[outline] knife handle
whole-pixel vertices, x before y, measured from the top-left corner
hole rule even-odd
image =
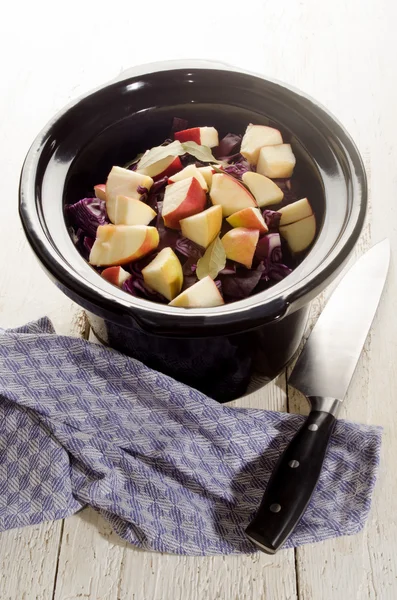
[[[274,554],[283,544],[295,528],[302,516],[311,498],[319,478],[326,452],[336,421],[335,416],[331,413],[312,409],[304,424],[298,431],[280,458],[269,480],[258,512],[246,529],[247,536],[259,549],[269,554]]]

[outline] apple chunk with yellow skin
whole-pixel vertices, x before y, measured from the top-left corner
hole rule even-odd
[[[207,276],[191,286],[180,294],[173,300],[169,303],[170,306],[190,308],[208,308],[223,305],[224,301],[216,285],[211,277]]]
[[[277,204],[281,202],[284,196],[283,192],[277,185],[277,184],[267,177],[258,173],[250,171],[248,171],[242,175],[243,182],[248,188],[254,197],[259,207],[263,207],[274,204]]]
[[[166,186],[163,204],[162,215],[165,226],[174,229],[180,229],[180,220],[198,213],[204,210],[206,203],[206,195],[200,184],[196,178],[192,177]]]
[[[284,226],[281,226],[279,230],[281,235],[286,241],[290,249],[294,253],[298,253],[303,251],[308,248],[315,238],[316,230],[316,222],[314,213],[306,218]]]
[[[226,219],[228,223],[234,227],[243,227],[251,229],[255,229],[262,233],[268,233],[268,228],[260,211],[258,208],[248,207],[237,212],[232,215]]]
[[[256,207],[257,205],[255,200],[244,186],[231,176],[223,173],[215,173],[212,178],[212,182],[210,195],[213,205],[218,205],[222,206],[223,216],[227,217],[240,210],[247,207]]]
[[[202,212],[187,218],[181,220],[180,224],[183,236],[191,240],[206,249],[219,233],[222,226],[222,207],[218,205],[217,206],[213,206]]]
[[[206,191],[208,189],[206,181],[203,175],[195,165],[189,165],[174,175],[170,176],[168,183],[174,183],[182,180],[187,178],[194,177],[198,180],[202,188]]]
[[[122,287],[123,283],[131,277],[131,273],[127,272],[120,266],[112,266],[114,267],[109,267],[103,270],[100,276],[110,283],[119,287]]]
[[[109,219],[112,223],[116,223],[116,203],[117,197],[121,195],[133,198],[139,199],[141,195],[138,191],[138,187],[143,187],[149,190],[153,184],[153,179],[145,175],[116,166],[114,166],[110,172],[106,184],[106,208]]]
[[[145,282],[148,287],[162,295],[170,301],[174,299],[179,293],[182,287],[183,281],[183,275],[181,263],[171,248],[166,247],[141,271]]]
[[[228,232],[222,237],[221,241],[224,247],[227,258],[244,265],[249,269],[251,268],[254,255],[259,238],[259,231],[242,227],[237,227]]]
[[[91,250],[89,258],[89,263],[94,266],[105,266],[122,265],[137,260],[149,253],[157,247],[159,243],[159,235],[156,228],[142,225],[133,226],[111,225],[98,226],[96,239]]]
[[[94,192],[96,197],[101,200],[106,201],[106,184],[97,184],[99,185],[94,186]]]
[[[312,208],[307,198],[303,198],[288,205],[282,208],[277,211],[281,214],[280,222],[280,226],[287,225],[306,218],[310,216],[313,213]]]
[[[147,225],[155,218],[157,213],[149,206],[140,200],[126,196],[120,195],[116,197],[116,201],[114,207],[114,224],[119,225],[123,224],[126,225]]]
[[[267,126],[249,124],[243,137],[241,144],[241,154],[247,159],[250,164],[257,165],[260,149],[265,146],[282,144],[283,140],[280,131],[274,128]]]
[[[292,176],[296,161],[295,157],[292,151],[290,144],[279,144],[281,145],[267,146],[261,148],[257,165],[257,172],[270,178],[287,178]]]

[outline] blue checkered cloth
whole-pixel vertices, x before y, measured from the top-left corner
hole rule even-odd
[[[302,423],[302,416],[221,405],[201,393],[111,349],[79,339],[56,335],[49,320],[43,319],[17,329],[0,332],[0,531],[67,517],[88,504],[100,512],[123,539],[143,549],[190,555],[211,555],[255,552],[255,548],[245,537],[244,530],[257,509],[270,474],[280,454]],[[320,480],[305,515],[287,543],[289,547],[355,533],[361,530],[368,515],[378,464],[381,439],[381,428],[339,421],[331,441]]]

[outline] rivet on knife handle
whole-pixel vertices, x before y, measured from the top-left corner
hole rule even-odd
[[[246,530],[247,536],[263,551],[273,555],[283,544],[290,535],[300,520],[308,504],[317,484],[320,475],[326,452],[336,421],[334,414],[317,410],[312,410],[305,422],[283,453],[271,476],[257,514]]]

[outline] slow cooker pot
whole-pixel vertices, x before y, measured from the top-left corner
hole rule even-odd
[[[87,311],[92,328],[102,341],[150,366],[198,389],[219,401],[229,401],[259,387],[279,374],[295,353],[303,335],[311,300],[334,279],[348,258],[362,229],[367,203],[366,176],[358,151],[348,134],[329,112],[307,96],[280,83],[223,65],[193,61],[179,61],[136,68],[117,81],[103,86],[67,106],[40,132],[29,151],[22,169],[19,202],[20,215],[27,238],[43,267],[59,288]],[[310,252],[292,274],[271,288],[244,300],[211,309],[179,309],[130,296],[102,279],[81,257],[71,240],[64,217],[64,205],[78,200],[97,183],[105,181],[113,164],[124,164],[142,150],[160,143],[168,136],[173,116],[187,118],[191,126],[214,125],[223,135],[229,131],[243,133],[248,123],[277,124],[290,142],[297,157],[296,171],[316,212],[317,238]]]

